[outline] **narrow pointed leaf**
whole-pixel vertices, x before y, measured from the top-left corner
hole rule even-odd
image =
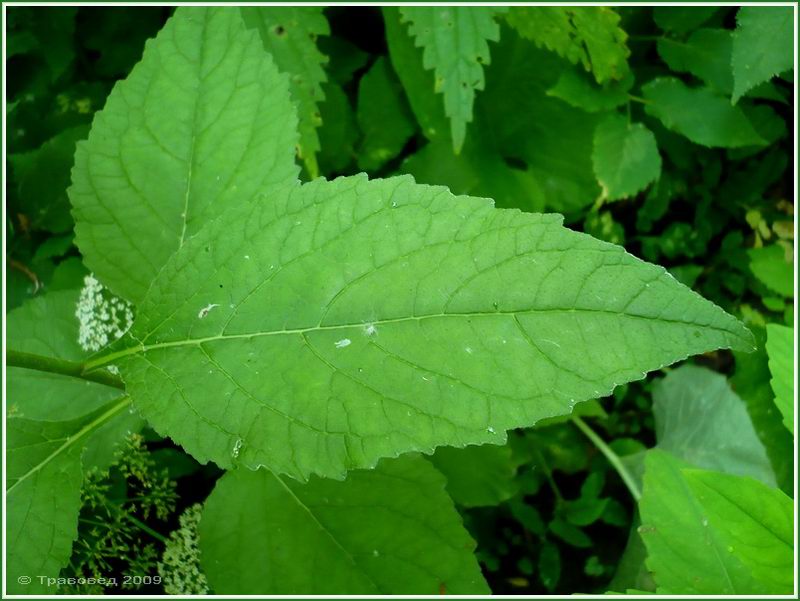
[[[237,8],[181,7],[145,49],[144,54],[127,79],[115,86],[104,108],[95,117],[88,140],[78,145],[69,193],[76,223],[76,242],[88,267],[116,294],[136,303],[141,300],[155,275],[169,258],[210,217],[224,208],[280,183],[295,181],[297,174],[294,158],[296,120],[285,80],[263,49],[256,32],[246,32]]]
[[[382,462],[373,470],[351,472],[343,482],[314,478],[304,485],[275,475],[266,470],[235,469],[221,478],[206,504],[199,530],[203,568],[214,591],[219,594],[452,594],[485,594],[489,592],[473,554],[475,544],[461,525],[461,519],[444,489],[445,479],[422,457],[407,456]]]
[[[69,560],[73,542],[77,535],[78,517],[81,505],[80,496],[83,478],[81,454],[91,435],[123,413],[131,402],[126,396],[109,403],[95,411],[75,420],[60,422],[35,421],[22,418],[8,418],[7,423],[8,439],[7,443],[8,463],[6,498],[8,508],[7,523],[8,548],[7,581],[8,592],[14,594],[43,594],[53,591],[38,577],[55,578]],[[22,577],[30,578],[27,585]]]
[[[407,177],[373,181],[354,177],[287,187],[213,222],[178,252],[156,279],[121,350],[97,361],[117,364],[136,405],[157,431],[171,437],[199,459],[230,467],[237,462],[303,478],[312,473],[340,478],[346,470],[374,465],[382,457],[440,446],[504,441],[504,431],[569,411],[576,402],[605,395],[615,386],[692,354],[723,347],[752,350],[752,334],[733,318],[673,279],[663,268],[644,263],[617,247],[561,227],[561,217],[496,209],[485,199],[452,196],[445,189],[419,185]]]
[[[737,14],[737,28],[734,34],[733,43],[732,63],[734,80],[733,102],[738,101],[743,95],[756,86],[785,71],[792,69],[794,64],[793,25],[793,10],[791,6],[748,6],[740,8]]]
[[[317,37],[330,35],[330,28],[321,6],[251,6],[240,8],[246,26],[258,31],[265,49],[272,57],[280,71],[289,75],[291,96],[297,107],[299,138],[299,156],[303,161],[311,179],[319,175],[316,155],[321,148],[316,129],[322,124],[318,105],[325,99],[322,84],[327,80],[324,68],[329,59],[317,47]]]
[[[498,41],[500,34],[499,26],[495,21],[495,15],[505,9],[493,7],[444,6],[440,7],[415,6],[399,8],[403,19],[409,22],[409,34],[415,38],[416,44],[424,49],[423,56],[424,69],[435,69],[435,89],[444,95],[445,114],[450,118],[454,152],[459,152],[464,142],[467,124],[472,121],[475,92],[485,87],[483,67],[490,64],[489,41]]]

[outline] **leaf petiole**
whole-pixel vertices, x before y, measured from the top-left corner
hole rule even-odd
[[[123,390],[125,386],[120,377],[106,370],[98,371],[90,371],[86,364],[52,357],[48,357],[31,353],[11,350],[7,350],[6,357],[6,365],[79,378]]]
[[[623,481],[633,497],[638,502],[641,498],[641,492],[632,475],[623,463],[620,458],[599,436],[591,427],[578,416],[572,416],[571,420],[582,433],[587,436],[606,458],[619,475]]]

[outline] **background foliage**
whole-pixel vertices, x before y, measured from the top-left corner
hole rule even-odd
[[[446,185],[455,193],[492,197],[499,207],[564,213],[568,226],[625,247],[631,254],[667,266],[674,277],[742,319],[757,336],[759,350],[751,354],[718,351],[615,390],[613,395],[575,408],[623,460],[643,498],[638,506],[614,469],[574,422],[555,420],[510,434],[508,445],[440,449],[431,457],[474,540],[484,577],[494,593],[567,593],[633,589],[679,593],[780,592],[786,590],[781,553],[770,559],[745,547],[766,519],[778,537],[792,530],[784,493],[792,494],[793,409],[792,370],[794,203],[793,199],[791,9],[751,7],[491,8],[332,8],[246,9],[243,16],[288,79],[298,115],[297,163],[303,180],[367,172],[372,179],[407,172],[420,182]],[[7,301],[9,337],[25,350],[83,360],[73,313],[87,271],[73,242],[74,223],[67,194],[76,141],[86,138],[95,111],[103,107],[114,82],[126,76],[173,10],[165,8],[13,8],[8,11]],[[174,444],[144,427],[142,437],[128,437],[113,459],[83,459],[84,471],[67,464],[70,479],[84,479],[82,497],[63,501],[81,506],[79,535],[65,574],[163,574],[163,582],[135,585],[140,592],[206,592],[209,586],[197,563],[197,509],[222,474],[213,464],[201,466]],[[60,380],[64,397],[47,401],[53,412],[80,429],[100,411],[122,411],[103,386],[77,390]],[[7,408],[23,418],[47,419],[15,393],[11,377]],[[721,568],[695,549],[701,540],[727,553]],[[679,522],[688,547],[676,550],[662,536]],[[426,484],[437,480],[432,471],[392,463]],[[226,476],[220,489],[234,498],[239,477]],[[275,497],[274,484],[267,479],[258,486],[265,498]],[[143,422],[133,414],[122,430],[141,431]],[[735,512],[764,512],[753,526]],[[732,489],[745,500],[737,508],[724,501]],[[80,396],[92,414],[69,413]],[[43,328],[49,319],[61,322],[58,337]],[[223,565],[213,577],[223,583],[233,569]],[[25,382],[47,393],[52,382]],[[323,483],[308,495],[328,494]],[[443,22],[444,34],[430,35]]]

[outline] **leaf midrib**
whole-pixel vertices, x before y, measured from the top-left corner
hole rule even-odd
[[[44,467],[86,436],[104,424],[132,402],[129,396],[123,396],[114,406],[84,426],[74,434],[66,438],[62,444],[42,461],[36,465],[14,482],[12,486],[7,489],[6,494],[10,495],[17,486]]]
[[[689,327],[693,326],[725,333],[744,341],[745,339],[728,328],[705,324],[700,324],[687,321],[600,309],[576,308],[553,308],[549,309],[534,309],[507,311],[443,313],[337,324],[329,325],[317,325],[301,328],[263,331],[238,334],[221,335],[156,343],[148,345],[140,344],[100,357],[87,363],[85,367],[87,371],[106,365],[126,356],[166,348],[201,345],[210,342],[282,335],[303,335],[311,332],[347,329],[372,325],[376,327],[390,324],[444,318],[479,318],[493,316],[515,318],[520,315],[556,313],[596,313],[663,323],[678,324]]]

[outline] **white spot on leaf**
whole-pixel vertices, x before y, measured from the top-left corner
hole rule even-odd
[[[350,345],[351,344],[351,340],[347,338],[344,338],[334,343],[335,347],[338,348],[344,348]]]
[[[212,303],[201,309],[198,314],[198,318],[201,319],[205,318],[212,309],[220,306],[219,304],[213,303]]]

